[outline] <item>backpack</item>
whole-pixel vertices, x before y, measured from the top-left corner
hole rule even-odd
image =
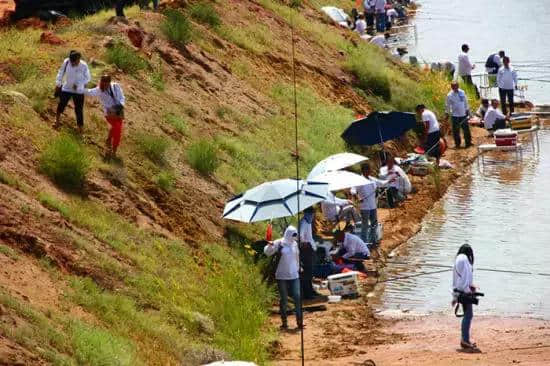
[[[489,56],[485,64],[485,67],[488,68],[493,69],[498,68],[499,65],[494,61],[494,56],[498,54],[494,53]]]
[[[124,107],[122,104],[118,103],[117,99],[114,97],[114,93],[112,85],[110,85],[109,88],[109,94],[115,103],[115,104],[112,108],[114,114],[121,118],[124,118]]]

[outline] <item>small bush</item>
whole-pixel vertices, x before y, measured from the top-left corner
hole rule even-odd
[[[187,159],[191,166],[202,174],[207,175],[212,173],[216,170],[220,163],[218,157],[218,150],[214,143],[207,140],[201,140],[191,145],[187,151]]]
[[[171,9],[164,12],[165,17],[166,16],[165,20],[161,24],[161,30],[168,39],[173,43],[178,46],[184,46],[191,41],[193,32],[191,24],[186,16],[182,12],[175,10]]]
[[[167,139],[161,136],[157,136],[145,134],[140,134],[137,138],[137,144],[140,151],[143,154],[153,162],[162,165],[166,163],[166,153],[169,147],[169,143]]]
[[[298,8],[302,7],[303,3],[303,0],[290,0],[290,2],[289,6],[292,8]]]
[[[173,173],[172,173],[168,171],[164,171],[160,173],[155,177],[156,184],[163,190],[167,192],[171,191],[173,189],[176,179]]]
[[[190,9],[190,14],[192,18],[201,23],[209,25],[214,27],[220,26],[221,22],[219,15],[211,4],[204,1],[202,1],[192,5]]]
[[[392,95],[391,93],[390,80],[386,70],[385,61],[382,56],[378,55],[374,52],[362,52],[358,50],[351,52],[345,66],[349,71],[355,75],[356,79],[356,86],[368,93],[381,97],[385,101],[390,101]]]
[[[77,189],[82,188],[90,168],[90,160],[84,147],[72,136],[68,134],[62,134],[51,143],[47,147],[40,156],[39,162],[41,171],[51,178],[55,183],[64,188],[71,189]]]
[[[54,197],[48,194],[44,193],[39,193],[38,198],[39,202],[45,207],[51,210],[53,210],[57,211],[67,218],[69,217],[69,208],[63,203]]]
[[[172,113],[168,113],[170,114],[165,115],[165,121],[169,124],[178,132],[184,135],[187,131],[187,124],[185,120],[180,116]]]
[[[1,169],[0,170],[0,183],[5,184],[14,188],[18,188],[20,184],[18,180],[14,177],[8,173]]]
[[[148,62],[144,59],[135,51],[128,46],[120,42],[118,42],[112,47],[107,50],[107,61],[115,65],[126,73],[133,75],[137,74],[141,70],[145,69],[149,66]]]
[[[27,60],[20,60],[17,62],[13,62],[9,67],[10,72],[19,84],[27,80],[32,78],[36,78],[37,76],[41,75],[41,71],[38,65],[34,63]]]

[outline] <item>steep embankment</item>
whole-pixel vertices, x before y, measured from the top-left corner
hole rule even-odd
[[[110,12],[55,25],[42,43],[42,29],[3,29],[0,35],[0,238],[0,305],[0,359],[25,364],[196,364],[214,359],[232,357],[264,362],[268,358],[267,346],[275,337],[266,322],[271,293],[260,281],[239,243],[242,233],[262,232],[262,226],[226,226],[219,217],[225,200],[233,193],[268,179],[292,176],[293,150],[290,25],[294,23],[300,124],[300,158],[304,172],[324,156],[345,149],[339,135],[355,114],[378,108],[410,109],[420,101],[440,110],[445,83],[437,77],[399,63],[345,31],[325,23],[316,9],[326,1],[306,1],[297,11],[284,2],[268,0],[233,0],[218,3],[172,2],[168,5],[182,9],[193,21],[172,16],[171,24],[163,14],[128,9],[130,24],[110,19]],[[127,99],[125,134],[118,161],[103,161],[104,141],[107,131],[99,102],[87,99],[84,135],[75,137],[72,108],[65,112],[62,131],[53,130],[56,102],[51,96],[56,71],[69,49],[79,49],[90,64],[94,83],[106,71],[124,86]],[[405,141],[388,147],[397,152],[409,144]]]

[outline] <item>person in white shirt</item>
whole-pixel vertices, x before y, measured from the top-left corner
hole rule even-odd
[[[469,46],[467,44],[463,44],[461,48],[462,52],[458,57],[458,75],[463,79],[465,83],[469,84],[473,84],[471,75],[472,71],[475,67],[471,62],[468,55],[469,50]]]
[[[374,26],[375,12],[375,4],[376,0],[363,0],[364,14],[366,19],[367,29],[372,30]]]
[[[451,115],[452,121],[452,131],[456,149],[460,148],[461,142],[460,130],[462,128],[466,145],[464,146],[467,148],[473,146],[471,136],[468,120],[469,112],[468,98],[463,90],[459,88],[458,82],[454,81],[451,84],[451,89],[446,98],[446,113],[445,120],[448,120],[449,115]]]
[[[426,109],[425,105],[421,104],[416,106],[416,112],[418,116],[422,121],[424,125],[426,138],[425,139],[424,146],[425,154],[436,158],[437,167],[439,165],[441,153],[440,150],[440,138],[441,140],[440,126],[436,116],[432,111]]]
[[[283,238],[267,244],[264,248],[264,253],[268,256],[276,255],[279,257],[275,275],[277,281],[280,298],[280,312],[282,323],[281,329],[288,329],[287,316],[288,295],[289,289],[296,305],[296,321],[299,328],[303,327],[303,321],[301,309],[301,296],[299,274],[300,265],[299,254],[299,250],[296,241],[298,234],[295,227],[289,226],[285,231]]]
[[[85,87],[91,78],[89,69],[86,63],[81,60],[81,54],[76,51],[71,51],[68,58],[65,59],[58,72],[56,79],[56,96],[60,96],[56,115],[55,128],[60,127],[60,118],[66,107],[71,98],[74,104],[78,130],[82,133],[84,122],[83,110]]]
[[[387,40],[390,38],[390,34],[388,33],[383,34],[385,35],[377,35],[371,38],[369,42],[382,48],[386,48],[387,44]]]
[[[386,8],[385,10],[386,4],[386,0],[375,0],[374,6],[375,10],[376,18],[376,28],[378,32],[385,32],[386,30]]]
[[[508,98],[510,114],[514,113],[514,90],[517,89],[517,73],[510,65],[510,58],[506,56],[503,59],[503,66],[499,70],[497,76],[497,83],[499,90],[499,94],[502,106],[502,110],[504,114],[507,114],[507,109],[506,100]]]
[[[321,210],[324,216],[329,222],[333,223],[337,223],[342,220],[343,220],[348,224],[350,224],[352,220],[355,223],[360,221],[359,216],[355,209],[352,202],[349,200],[336,197],[333,193],[329,192],[327,199],[321,202]]]
[[[386,14],[388,23],[386,28],[389,30],[394,23],[395,21],[398,17],[399,16],[398,13],[395,8],[391,7],[392,8],[387,9]]]
[[[116,153],[121,140],[124,115],[125,97],[122,89],[120,85],[111,81],[110,75],[102,75],[99,85],[95,88],[86,90],[86,95],[97,97],[99,98],[103,107],[106,120],[111,126],[106,142],[109,151],[112,156],[116,156]]]
[[[360,14],[355,24],[355,30],[358,34],[362,36],[366,34],[367,28],[367,23],[365,22],[364,15],[362,14]]]
[[[388,185],[387,194],[388,204],[390,208],[395,208],[399,202],[404,200],[408,194],[412,191],[412,185],[407,175],[399,166],[395,164],[395,160],[392,156],[388,155],[386,159],[386,165],[381,167],[380,170],[379,178],[388,181],[387,187]]]
[[[506,128],[506,120],[509,118],[503,114],[499,109],[498,111],[499,104],[499,100],[493,99],[490,106],[485,115],[484,123],[484,127],[489,131],[494,131],[500,129]]]
[[[312,225],[314,218],[314,209],[310,207],[303,211],[303,217],[300,221],[299,226],[300,230],[300,243],[299,247],[300,259],[303,270],[300,277],[303,294],[303,299],[312,299],[319,295],[314,291],[312,283],[313,275],[313,265],[314,251],[316,251],[316,244],[313,237]]]
[[[486,113],[490,107],[489,100],[485,98],[483,98],[479,107],[475,114],[478,117],[483,121],[485,117]]]
[[[386,181],[379,180],[371,176],[370,164],[363,164],[361,167],[362,175],[367,179],[368,183],[358,187],[352,188],[352,194],[355,194],[358,198],[360,204],[361,222],[361,239],[365,242],[375,245],[378,243],[379,239],[376,234],[378,225],[377,214],[377,188],[381,188],[386,186],[388,182]]]
[[[497,53],[492,53],[488,58],[485,65],[488,76],[489,82],[489,86],[492,87],[496,86],[496,82],[498,70],[503,65],[502,60],[505,56],[505,51],[502,50]]]
[[[452,289],[453,297],[452,304],[454,307],[457,303],[459,294],[462,293],[468,294],[476,291],[476,288],[473,283],[473,273],[474,255],[473,250],[468,244],[464,244],[460,248],[457,254],[453,270],[453,276]],[[470,340],[470,330],[473,317],[473,307],[471,303],[469,304],[462,304],[464,311],[464,315],[461,326],[461,339],[460,344],[462,348],[472,350],[477,350],[477,345]]]
[[[368,259],[370,256],[370,251],[367,244],[357,236],[347,232],[343,231],[339,231],[336,235],[336,239],[338,243],[341,243],[341,247],[337,254],[339,256],[346,260],[353,259]]]

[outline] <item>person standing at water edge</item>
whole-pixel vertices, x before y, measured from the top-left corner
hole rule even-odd
[[[282,322],[281,329],[288,329],[287,316],[288,295],[289,291],[294,300],[297,326],[299,328],[303,327],[303,321],[301,309],[301,297],[299,273],[300,263],[298,246],[296,242],[298,235],[295,227],[289,226],[285,231],[283,238],[270,243],[264,247],[264,253],[268,256],[276,255],[279,257],[278,264],[276,269],[275,278],[277,282],[280,298],[280,313]]]
[[[367,28],[370,33],[374,27],[375,21],[374,23],[375,17],[375,4],[376,0],[363,0],[364,14],[365,15]]]
[[[453,293],[453,298],[452,305],[455,306],[458,301],[458,294],[460,293],[469,294],[477,291],[473,284],[473,273],[474,255],[473,250],[468,244],[464,244],[459,250],[456,257],[453,272],[453,281],[452,285]],[[461,326],[461,337],[460,346],[465,349],[473,350],[477,350],[477,347],[475,343],[471,342],[470,333],[471,324],[473,317],[473,304],[463,304],[464,314]]]
[[[447,96],[446,101],[446,115],[445,120],[448,120],[450,114],[452,118],[452,131],[456,149],[460,148],[461,142],[460,129],[463,129],[464,138],[466,143],[465,147],[468,148],[472,146],[470,129],[468,124],[469,108],[467,97],[464,91],[459,88],[458,82],[454,81],[451,84],[451,90]]]
[[[416,107],[416,112],[419,117],[422,121],[424,125],[426,133],[426,137],[424,146],[425,154],[436,158],[437,167],[439,167],[440,157],[441,156],[440,151],[439,145],[441,136],[440,131],[440,126],[435,114],[431,110],[426,109],[425,105],[421,104]]]
[[[488,58],[485,65],[488,74],[489,86],[492,87],[496,86],[497,74],[499,70],[503,63],[502,60],[505,56],[505,51],[502,50],[497,53],[491,54]]]
[[[458,57],[458,74],[463,80],[467,84],[472,85],[473,83],[471,74],[473,69],[476,67],[471,62],[468,55],[469,50],[469,46],[467,44],[463,44],[461,48],[462,52]]]
[[[60,125],[60,118],[66,107],[71,98],[74,104],[78,130],[82,132],[84,121],[83,111],[84,101],[85,86],[91,79],[89,68],[85,62],[81,60],[81,54],[76,51],[71,51],[68,58],[65,59],[58,72],[56,80],[56,96],[59,96],[59,101],[57,109],[55,125],[57,129]]]
[[[386,0],[375,0],[376,25],[377,32],[385,32],[386,28],[386,10],[385,8],[386,4]]]
[[[499,70],[497,76],[497,83],[499,90],[499,94],[501,102],[503,114],[507,114],[508,109],[506,105],[507,99],[509,103],[510,114],[514,113],[514,90],[517,89],[517,73],[510,65],[510,58],[506,56],[503,59],[503,66]]]
[[[314,299],[318,294],[314,291],[312,283],[313,273],[313,261],[314,253],[316,250],[316,245],[313,238],[312,227],[315,212],[313,208],[310,207],[304,210],[304,215],[299,224],[300,232],[300,248],[299,246],[300,259],[303,270],[301,274],[301,286],[304,299]]]
[[[110,75],[103,75],[100,80],[99,86],[93,89],[88,89],[86,94],[95,97],[99,97],[104,109],[105,118],[111,127],[107,139],[106,143],[110,153],[114,157],[121,140],[124,115],[125,96],[121,87],[118,83],[112,83]]]

